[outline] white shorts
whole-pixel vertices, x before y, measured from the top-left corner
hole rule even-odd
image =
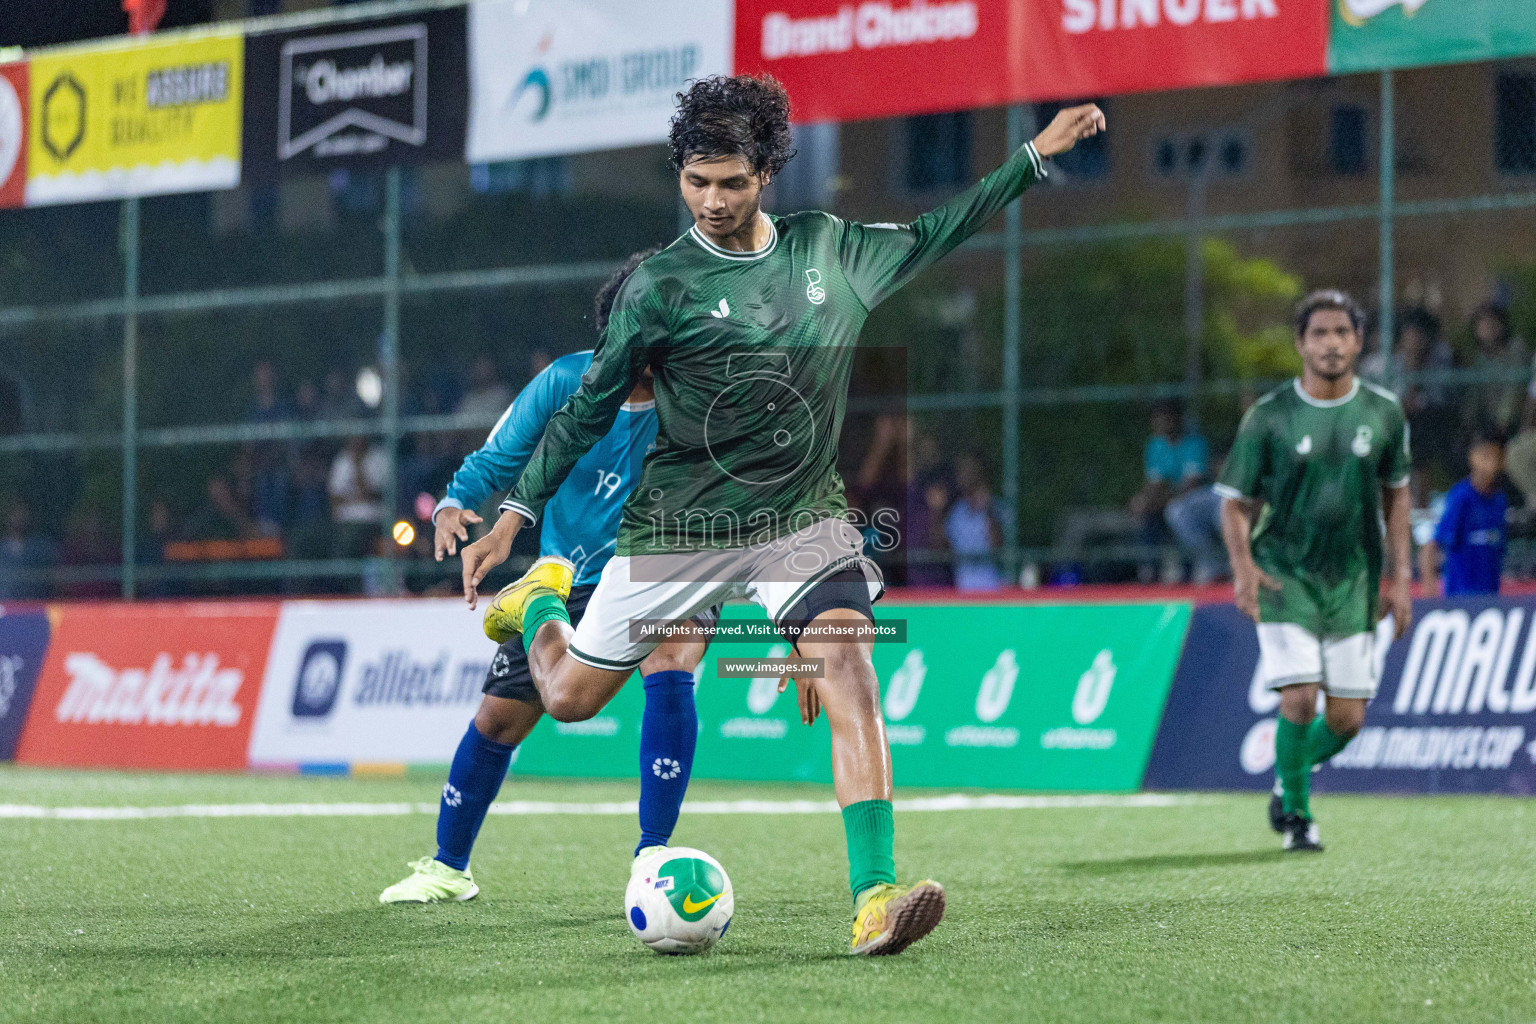
[[[841,518],[828,518],[774,541],[746,547],[663,555],[615,556],[607,564],[569,643],[569,654],[578,661],[602,669],[631,670],[662,642],[664,635],[640,636],[631,624],[683,622],[703,610],[732,599],[749,599],[763,608],[775,626],[782,628],[784,616],[819,582],[845,569],[863,571],[873,603],[884,592],[883,578],[874,563],[864,555],[861,533]]]
[[[1260,673],[1266,687],[1272,689],[1304,683],[1320,683],[1327,694],[1333,697],[1370,700],[1376,695],[1378,684],[1375,633],[1362,633],[1338,639],[1322,639],[1301,626],[1290,623],[1259,623],[1257,628],[1260,651]]]

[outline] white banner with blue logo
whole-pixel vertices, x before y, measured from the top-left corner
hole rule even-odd
[[[690,80],[732,71],[732,0],[669,0],[664,4],[642,4],[629,0],[481,0],[470,5],[470,112],[465,159],[474,164],[616,148],[664,141],[675,96]]]
[[[446,764],[480,703],[485,677],[498,648],[482,634],[480,613],[468,611],[461,599],[398,601],[285,601],[274,635],[250,747],[251,765],[317,767],[365,763]]]

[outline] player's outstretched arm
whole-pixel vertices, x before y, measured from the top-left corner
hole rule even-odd
[[[907,225],[867,225],[854,222],[841,223],[839,253],[844,272],[865,308],[871,309],[909,281],[916,274],[961,244],[1033,183],[1047,175],[1043,160],[1070,150],[1077,142],[1106,129],[1105,117],[1096,105],[1087,104],[1061,111],[1037,138],[1019,149],[1006,162],[969,189]]]
[[[502,513],[492,530],[478,540],[464,548],[462,559],[462,572],[461,576],[464,596],[471,610],[476,607],[479,585],[490,571],[504,562],[509,555],[516,536],[526,522],[520,514],[514,511],[507,511]]]

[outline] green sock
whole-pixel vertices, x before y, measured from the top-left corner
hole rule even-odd
[[[1285,813],[1297,813],[1310,817],[1309,794],[1311,763],[1309,759],[1308,726],[1295,723],[1282,716],[1278,720],[1276,734],[1276,772],[1282,786],[1283,809]]]
[[[536,634],[540,625],[549,620],[559,620],[569,624],[570,620],[564,601],[553,591],[549,591],[532,598],[526,607],[523,618],[523,634],[525,647]]]
[[[849,862],[850,886],[856,902],[861,893],[879,883],[895,883],[893,850],[894,844],[894,824],[892,804],[889,800],[866,800],[845,806],[842,811],[845,829]]]
[[[1327,760],[1344,749],[1353,737],[1338,736],[1328,728],[1324,717],[1318,715],[1308,727],[1307,737],[1308,760],[1313,766]]]

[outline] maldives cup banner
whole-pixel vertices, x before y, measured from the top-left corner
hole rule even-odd
[[[1327,0],[1016,0],[1023,17],[1019,38],[1024,50],[1023,76],[1016,99],[1057,99],[1319,76],[1326,73],[1328,34]]]
[[[1536,611],[1536,598],[1417,601],[1411,636],[1392,643],[1389,619],[1377,632],[1377,657],[1382,677],[1377,697],[1369,704],[1363,731],[1315,775],[1315,789],[1342,791],[1464,792],[1536,793]],[[1278,695],[1264,687],[1258,672],[1258,649],[1254,625],[1229,605],[1197,608],[1145,781],[1148,788],[1268,789],[1272,784]]]
[[[1329,56],[1329,70],[1338,73],[1524,56],[1536,51],[1536,4],[1523,0],[1332,0],[1332,31]]]
[[[600,150],[664,141],[677,94],[692,80],[731,72],[732,4],[729,0],[670,0],[662,4],[644,4],[626,0],[479,0],[469,6],[471,81],[470,116],[466,158],[475,163]]]
[[[426,11],[414,16],[332,24],[301,30],[253,34],[246,42],[245,170],[247,177],[268,178],[287,168],[314,172],[349,166],[378,166],[462,158],[467,103],[465,14],[462,8]]]
[[[480,614],[468,610],[462,600],[285,601],[275,632],[250,747],[250,762],[260,768],[370,763],[447,764],[480,703],[483,684],[498,647],[483,635]]]
[[[28,108],[29,110],[28,65],[23,61],[0,63],[0,209],[23,205],[25,198]]]
[[[839,121],[961,109],[1006,103],[1015,98],[1030,55],[1017,34],[1019,26],[1013,0],[738,0],[736,7],[735,66],[738,73],[771,74],[787,86],[796,122]]]
[[[237,34],[212,34],[43,52],[30,60],[25,199],[27,205],[79,202],[143,195],[233,188],[240,181],[243,37]]]
[[[72,604],[53,607],[54,629],[16,755],[16,761],[33,764],[184,770],[244,770],[250,734],[278,605],[265,602],[211,603]]]

